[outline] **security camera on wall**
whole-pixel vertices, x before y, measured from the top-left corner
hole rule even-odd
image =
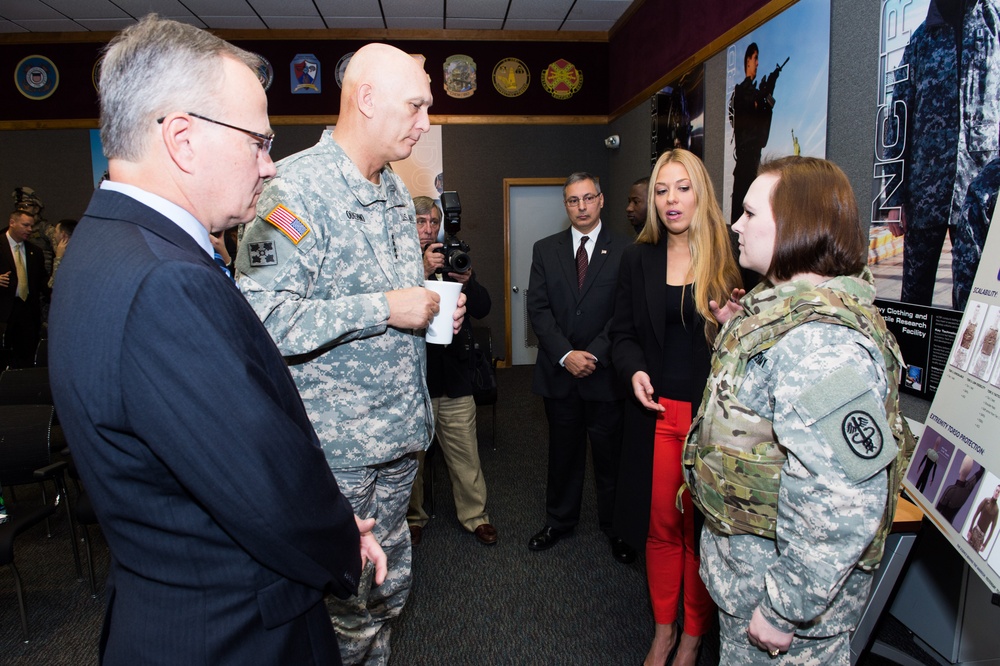
[[[604,140],[604,144],[606,148],[614,150],[620,147],[620,139],[619,135],[611,135]]]

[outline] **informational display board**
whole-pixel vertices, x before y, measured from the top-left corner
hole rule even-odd
[[[1000,233],[988,234],[969,299],[921,437],[903,482],[910,494],[936,526],[946,535],[975,572],[996,592],[1000,592],[1000,559],[998,501],[1000,497],[1000,398],[1000,347],[997,343],[1000,329]],[[1000,211],[994,211],[990,227],[1000,219]]]

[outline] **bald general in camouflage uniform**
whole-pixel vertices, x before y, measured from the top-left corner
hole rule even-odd
[[[1000,182],[1000,158],[994,158],[970,184],[960,215],[952,251],[953,255],[953,301],[955,309],[964,310],[971,292],[973,281],[978,268],[992,217],[995,210]]]
[[[690,434],[685,463],[692,446],[729,445],[742,448],[735,440],[755,431],[766,441],[777,442],[787,457],[783,459],[772,444],[758,444],[742,455],[736,467],[779,461],[780,477],[752,481],[769,499],[741,496],[728,503],[776,503],[776,518],[769,527],[761,523],[760,532],[771,529],[776,539],[749,533],[735,533],[716,522],[709,507],[702,537],[701,574],[720,609],[722,664],[804,664],[849,663],[849,633],[860,619],[873,576],[859,566],[882,521],[889,498],[885,468],[894,462],[897,451],[883,402],[899,381],[888,376],[882,350],[876,340],[850,327],[802,314],[803,322],[780,334],[774,345],[758,353],[757,336],[769,325],[783,326],[793,315],[814,307],[828,311],[843,306],[824,307],[818,287],[845,295],[871,313],[875,290],[869,270],[860,275],[832,278],[815,287],[804,279],[773,286],[761,284],[742,300],[746,312],[731,319],[720,333],[705,402]],[[778,631],[795,634],[788,651],[774,657],[747,641],[746,629],[757,609]],[[697,471],[689,479],[694,496],[713,505],[712,492],[728,493],[727,488],[705,487]],[[843,426],[861,414],[870,428],[871,438],[852,437]],[[744,373],[723,364],[727,338],[730,356],[735,355]],[[777,312],[788,303],[789,298],[795,307]]]
[[[285,357],[338,483],[359,516],[377,518],[374,532],[388,557],[388,576],[382,585],[373,585],[370,566],[364,573],[357,596],[347,601],[327,600],[345,664],[386,664],[390,655],[388,620],[400,614],[411,584],[411,552],[405,514],[417,463],[415,453],[428,447],[433,427],[430,396],[427,390],[424,328],[437,307],[439,297],[423,288],[423,267],[410,193],[386,163],[407,157],[421,134],[430,128],[426,110],[432,101],[426,74],[413,58],[390,46],[372,44],[356,52],[345,74],[340,116],[335,132],[325,131],[316,145],[281,161],[258,202],[256,218],[243,231],[236,264],[239,285]]]
[[[904,262],[901,302],[931,305],[942,245],[947,232],[955,243],[955,229],[970,182],[990,160],[998,155],[1000,110],[1000,14],[996,0],[966,0],[963,14],[963,0],[932,0],[926,20],[914,31],[897,71],[909,73],[893,90],[893,101],[905,104],[906,117],[901,188],[887,202],[888,207],[902,205],[905,225]],[[961,51],[956,44],[956,26],[961,26]]]

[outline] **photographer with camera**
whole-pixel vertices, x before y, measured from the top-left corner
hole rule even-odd
[[[466,530],[474,534],[479,542],[486,545],[496,544],[498,536],[486,510],[487,490],[479,458],[476,428],[476,407],[471,380],[473,339],[471,323],[467,316],[460,331],[449,345],[427,344],[427,383],[432,400],[436,436],[450,475],[458,519]],[[424,272],[427,279],[440,279],[461,283],[466,297],[467,315],[480,320],[490,312],[491,302],[488,292],[475,278],[468,253],[469,246],[455,237],[460,230],[461,208],[457,193],[446,192],[441,195],[446,214],[444,243],[438,240],[442,217],[441,211],[431,197],[414,197],[418,237],[423,251]],[[423,507],[423,474],[424,452],[418,454],[420,466],[414,482],[407,515],[412,544],[417,545],[421,541],[423,529],[429,518]]]

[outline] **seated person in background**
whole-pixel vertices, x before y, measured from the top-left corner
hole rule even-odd
[[[477,540],[486,545],[496,544],[498,536],[486,510],[487,491],[478,453],[476,410],[471,381],[473,340],[471,323],[467,317],[460,331],[449,345],[427,344],[427,379],[433,407],[436,434],[451,480],[458,518],[465,529],[474,534]],[[460,273],[445,271],[445,254],[435,251],[443,245],[437,240],[442,218],[441,211],[430,197],[414,197],[418,234],[423,252],[424,273],[427,279],[444,279],[461,283],[466,297],[467,314],[478,319],[485,317],[491,309],[491,299],[486,289],[478,283],[472,270]],[[424,451],[418,454],[420,464],[413,486],[407,516],[412,544],[419,544],[428,516],[423,507],[423,473]]]

